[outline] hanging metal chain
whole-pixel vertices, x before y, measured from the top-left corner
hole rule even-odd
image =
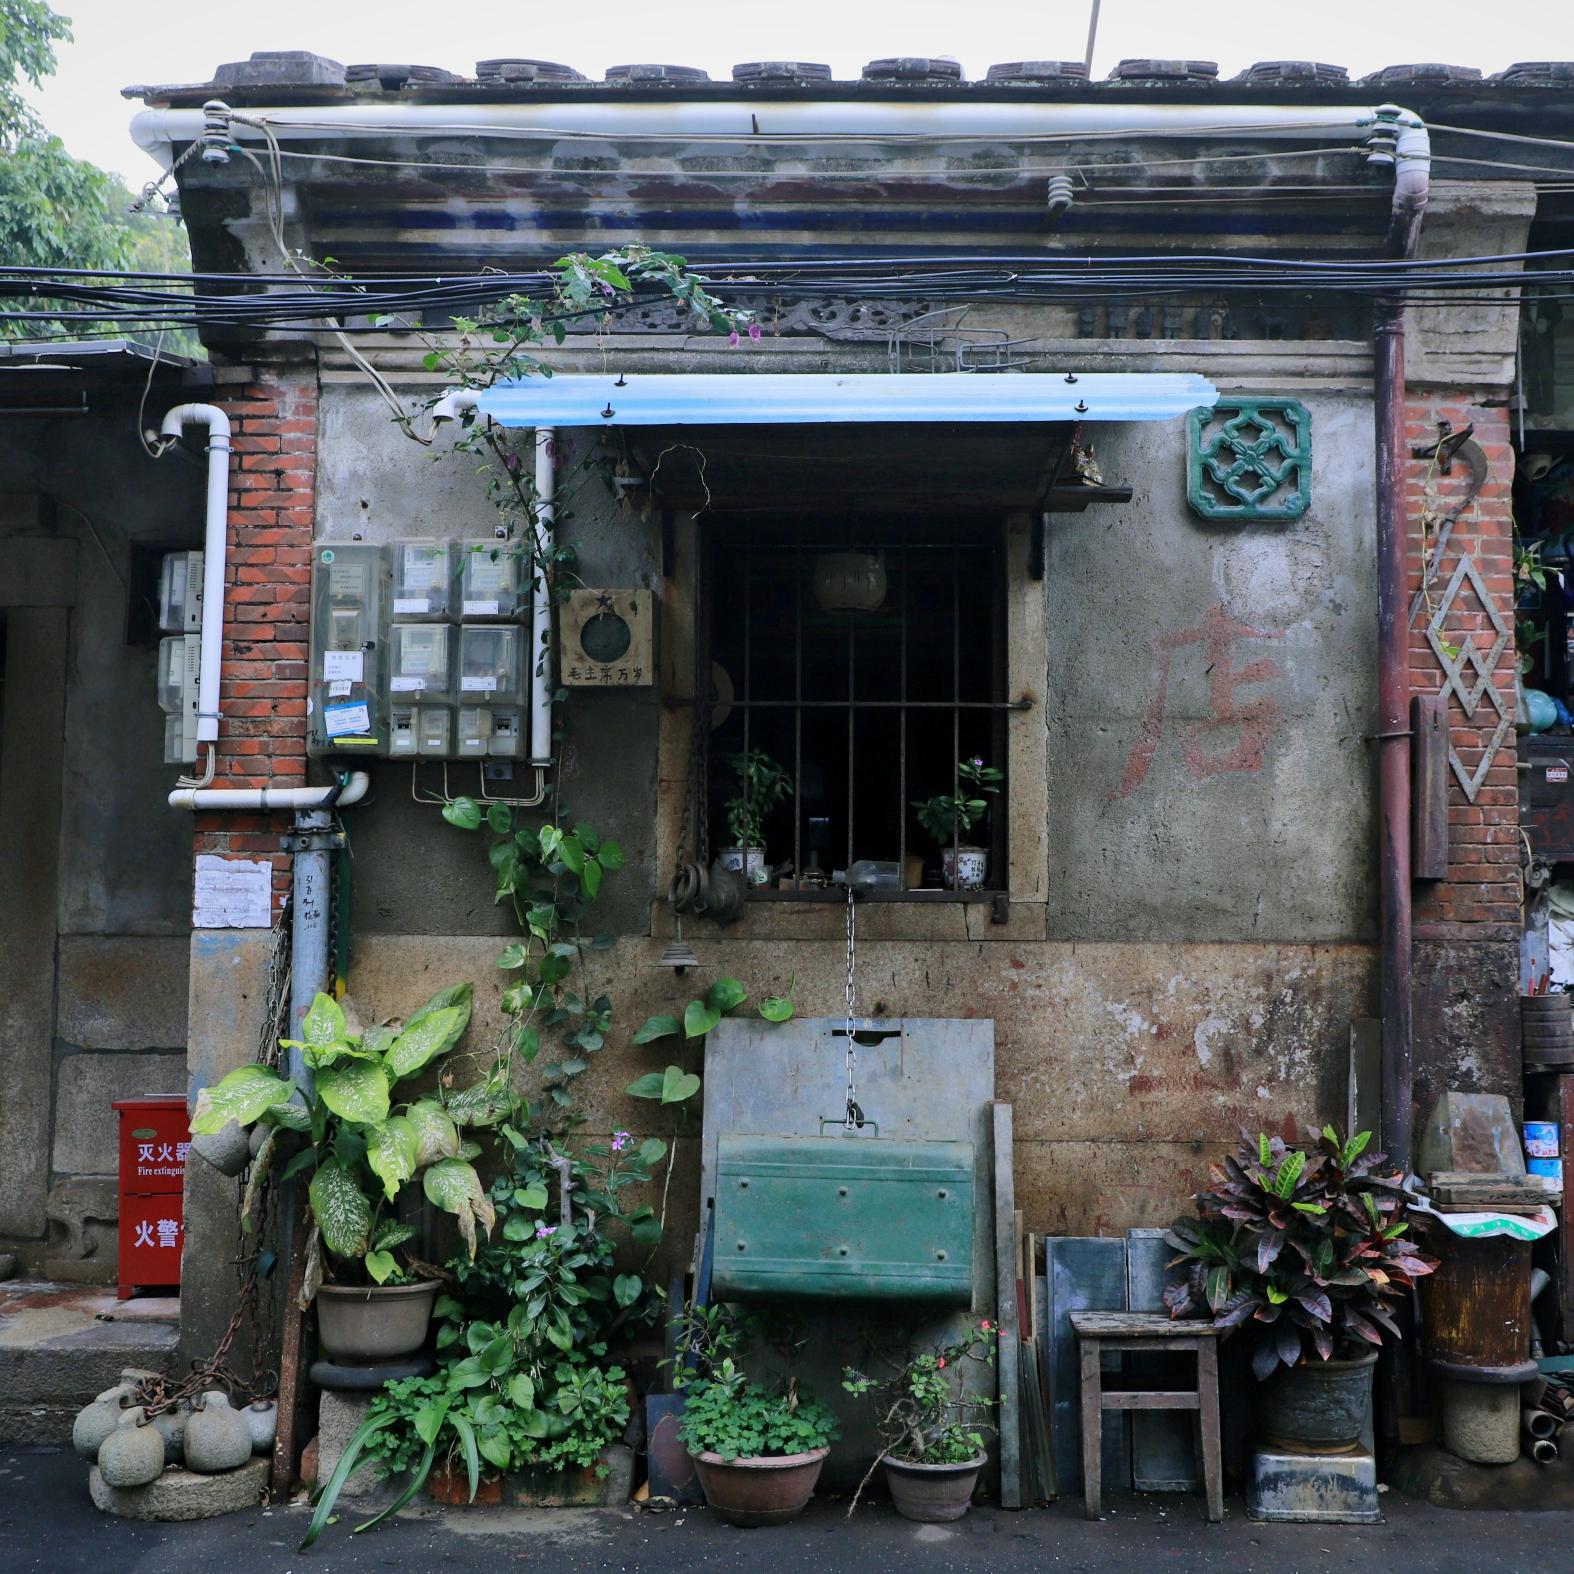
[[[864,1116],[856,1096],[856,1069],[855,1008],[856,1001],[855,966],[856,927],[854,894],[850,883],[847,888],[846,921],[845,1044],[846,1092],[846,1110],[843,1129],[851,1130],[859,1128],[864,1124]]]
[[[708,695],[697,694],[693,706],[693,718],[689,759],[673,880],[669,889],[669,903],[676,914],[700,914],[707,910],[710,900],[708,874],[708,789],[706,759],[708,749],[710,704]]]
[[[291,976],[291,956],[293,921],[293,899],[286,894],[274,924],[268,963],[266,992],[258,1030],[256,1063],[271,1068],[277,1067],[280,1057],[279,1040],[286,1035]]]

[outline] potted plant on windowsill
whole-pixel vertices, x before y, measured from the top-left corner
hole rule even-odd
[[[903,1517],[922,1522],[954,1521],[965,1514],[986,1459],[983,1434],[990,1399],[968,1399],[963,1392],[968,1362],[993,1364],[997,1337],[989,1320],[983,1320],[961,1338],[898,1361],[887,1359],[891,1374],[879,1379],[851,1366],[844,1370],[843,1386],[849,1393],[871,1397],[876,1430],[884,1446],[868,1472],[881,1465],[894,1503]]]
[[[395,1103],[395,1089],[450,1052],[470,1020],[472,987],[468,983],[441,990],[404,1023],[385,1023],[363,1031],[336,1001],[319,992],[302,1022],[302,1040],[284,1040],[286,1048],[299,1048],[314,1077],[304,1089],[264,1065],[243,1065],[197,1095],[192,1133],[217,1133],[231,1123],[265,1130],[251,1167],[253,1187],[291,1145],[299,1149],[281,1165],[281,1178],[305,1172],[313,1227],[301,1303],[317,1302],[319,1340],[325,1355],[358,1364],[397,1359],[424,1344],[440,1281],[401,1263],[395,1252],[416,1234],[394,1211],[406,1185],[419,1176],[426,1199],[453,1215],[473,1256],[477,1224],[490,1229],[494,1211],[471,1161],[480,1150],[460,1136],[460,1125],[484,1123],[486,1100],[473,1089],[443,1098],[429,1095]],[[332,1282],[322,1282],[324,1249],[334,1270]]]
[[[920,825],[942,849],[942,869],[946,885],[953,889],[977,889],[984,885],[988,872],[988,850],[965,840],[988,810],[987,796],[997,795],[1004,774],[977,756],[957,761],[952,792],[913,801]]]
[[[1345,1140],[1327,1126],[1309,1148],[1292,1147],[1279,1138],[1243,1138],[1235,1155],[1210,1168],[1211,1187],[1195,1196],[1198,1217],[1177,1219],[1165,1237],[1182,1255],[1172,1260],[1164,1299],[1173,1317],[1208,1316],[1220,1327],[1250,1340],[1252,1368],[1260,1384],[1259,1431],[1271,1443],[1328,1453],[1355,1447],[1370,1416],[1372,1369],[1385,1334],[1400,1338],[1390,1306],[1437,1265],[1407,1238],[1405,1177],[1368,1148],[1370,1132]]]
[[[751,749],[732,757],[730,764],[738,779],[739,791],[725,805],[729,828],[736,845],[720,850],[722,867],[739,871],[751,886],[764,885],[768,878],[764,837],[764,820],[792,789],[791,779],[785,769],[763,750]]]
[[[680,1325],[678,1350],[685,1352],[674,1373],[674,1384],[685,1395],[678,1435],[689,1451],[711,1512],[728,1523],[745,1527],[785,1523],[800,1514],[810,1499],[839,1426],[832,1412],[800,1389],[792,1374],[771,1384],[750,1381],[730,1353],[763,1333],[786,1356],[803,1343],[789,1335],[785,1319],[773,1330],[760,1317],[736,1318],[724,1308],[692,1308]]]

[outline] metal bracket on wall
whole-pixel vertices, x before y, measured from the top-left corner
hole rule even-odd
[[[282,851],[291,853],[308,852],[331,852],[344,850],[348,846],[347,833],[341,829],[307,832],[293,832],[280,836],[280,847]]]

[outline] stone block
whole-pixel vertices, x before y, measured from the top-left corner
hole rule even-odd
[[[269,1460],[256,1458],[231,1471],[213,1475],[201,1475],[169,1467],[154,1482],[137,1488],[114,1488],[105,1483],[96,1465],[89,1472],[89,1491],[94,1505],[104,1512],[128,1519],[167,1522],[193,1521],[254,1508],[264,1500],[268,1484]]]
[[[178,1049],[186,1043],[189,940],[182,936],[63,936],[60,941],[57,1036],[68,1044],[96,1050]]]
[[[317,1448],[317,1480],[324,1484],[333,1473],[350,1439],[367,1417],[374,1395],[321,1390],[319,1397]],[[343,1484],[340,1494],[342,1500],[366,1501],[393,1497],[393,1487],[380,1476],[371,1462],[357,1466]]]
[[[58,1182],[51,1188],[46,1206],[49,1228],[44,1271],[51,1280],[89,1284],[114,1283],[118,1261],[118,1201],[117,1182],[113,1178],[79,1177]]]
[[[1444,1443],[1450,1451],[1466,1461],[1484,1465],[1510,1464],[1520,1456],[1520,1390],[1517,1384],[1489,1384],[1445,1380],[1441,1383]]]
[[[118,1160],[116,1121],[111,1106],[114,1100],[135,1096],[171,1093],[184,1096],[186,1085],[185,1055],[132,1055],[111,1053],[71,1055],[61,1062],[58,1073],[52,1165],[57,1172],[80,1175],[114,1175]]]

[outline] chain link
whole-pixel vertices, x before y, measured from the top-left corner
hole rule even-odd
[[[856,926],[854,896],[850,883],[847,888],[846,919],[845,1043],[846,1095],[846,1110],[843,1129],[852,1130],[863,1126],[864,1116],[856,1097],[856,1069],[855,1011],[856,999],[855,966]]]

